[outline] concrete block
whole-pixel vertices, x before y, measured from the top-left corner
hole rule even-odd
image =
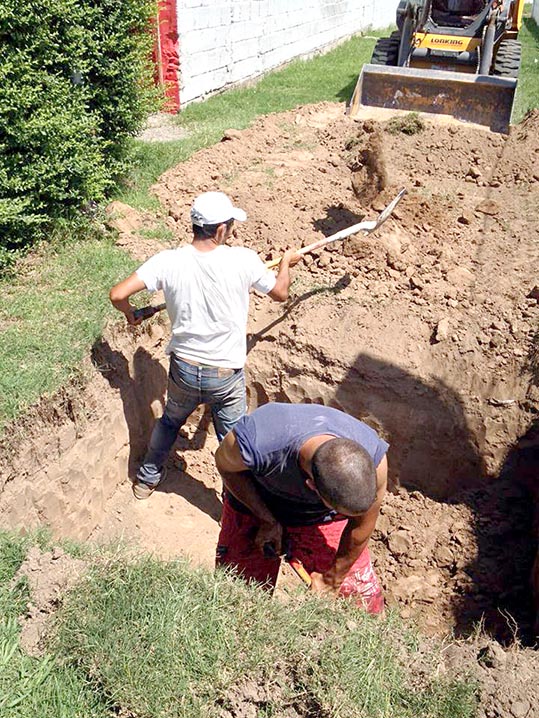
[[[248,40],[258,40],[264,34],[264,26],[261,20],[255,19],[248,22],[243,22],[233,23],[230,28],[229,35],[230,42],[232,47],[237,42]]]
[[[253,19],[252,7],[253,3],[248,0],[236,0],[232,7],[232,23],[243,22],[249,21]]]
[[[256,61],[259,50],[259,43],[258,39],[249,40],[249,39],[239,42],[233,44],[230,58],[231,62],[231,70],[233,70],[235,64],[247,60]]]
[[[212,5],[207,7],[199,8],[194,12],[184,14],[182,25],[182,33],[186,35],[188,30],[198,32],[210,28],[225,28],[230,24],[231,18],[231,9],[227,6]]]
[[[244,60],[235,62],[231,67],[230,78],[230,82],[237,82],[254,77],[263,72],[263,67],[260,60],[257,56],[256,58],[248,58]]]

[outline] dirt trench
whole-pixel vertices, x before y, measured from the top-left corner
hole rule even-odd
[[[477,621],[503,645],[535,641],[532,575],[539,595],[539,566],[531,574],[537,545],[538,461],[537,399],[538,394],[536,270],[539,224],[539,113],[532,114],[507,137],[462,126],[428,124],[416,135],[393,134],[385,123],[349,121],[339,105],[324,104],[264,118],[165,174],[153,189],[166,209],[166,222],[178,242],[189,241],[188,218],[192,198],[202,190],[224,189],[249,215],[234,241],[256,249],[265,260],[275,258],[288,246],[301,246],[378,213],[402,186],[409,190],[393,216],[375,236],[352,238],[308,257],[294,272],[293,296],[285,306],[271,304],[267,298],[253,296],[249,321],[247,377],[250,409],[268,401],[318,402],[342,409],[374,426],[390,443],[389,461],[392,486],[372,540],[372,553],[389,602],[428,635],[469,635]],[[88,385],[37,406],[0,455],[0,520],[3,526],[51,525],[58,536],[105,541],[117,537],[167,558],[185,553],[211,567],[220,513],[220,485],[211,456],[217,444],[206,413],[197,412],[179,436],[166,484],[145,503],[133,500],[128,481],[144,451],[154,417],[161,412],[166,379],[166,320],[162,315],[136,330],[115,323],[93,349],[91,360],[93,376]],[[160,248],[137,233],[155,220],[116,203],[111,211],[119,242],[141,260]],[[538,675],[533,657],[518,678],[518,659],[511,669],[512,689],[488,694],[503,707],[485,715],[518,715],[511,702]],[[507,661],[492,657],[492,671],[507,671]]]

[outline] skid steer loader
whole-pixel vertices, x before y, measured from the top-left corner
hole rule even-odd
[[[400,0],[397,10],[397,31],[377,41],[370,64],[364,65],[348,109],[350,116],[356,116],[361,106],[379,107],[451,115],[460,120],[486,125],[494,131],[507,132],[509,125],[520,65],[521,47],[517,38],[522,22],[524,0],[447,0]]]

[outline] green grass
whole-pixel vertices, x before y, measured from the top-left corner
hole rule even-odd
[[[411,667],[419,652],[416,637],[393,616],[381,622],[355,610],[351,604],[322,601],[298,589],[298,599],[284,603],[223,573],[191,568],[187,562],[163,562],[147,557],[128,560],[122,550],[86,554],[88,573],[74,590],[62,597],[63,603],[52,621],[45,655],[31,658],[21,648],[18,620],[32,596],[25,580],[12,581],[30,546],[37,542],[45,549],[50,547],[45,537],[0,533],[0,718],[103,718],[118,715],[140,718],[216,718],[232,704],[234,693],[249,681],[259,696],[257,716],[280,716],[286,707],[294,706],[299,715],[339,718],[412,718],[419,715],[431,718],[472,718],[475,704],[475,686],[468,682],[432,678],[439,656],[421,657],[421,669]]]
[[[4,279],[0,284],[0,323],[2,330],[0,337],[0,428],[37,400],[41,396],[55,391],[78,371],[92,344],[102,333],[104,317],[113,311],[108,299],[108,289],[116,282],[132,270],[135,264],[125,253],[115,248],[110,239],[96,238],[81,242],[65,242],[43,248],[42,252],[22,262],[15,279]]]
[[[46,539],[37,537],[23,537],[0,531],[0,718],[96,718],[104,718],[109,714],[104,701],[92,691],[87,678],[73,665],[65,665],[61,658],[47,654],[39,658],[30,657],[21,648],[19,643],[20,631],[18,617],[24,614],[27,602],[31,598],[26,581],[21,578],[13,584],[13,578],[24,559],[29,546],[36,541],[42,544]]]
[[[382,622],[359,612],[346,603],[325,602],[312,598],[281,603],[220,573],[192,569],[188,564],[142,558],[131,564],[117,558],[95,567],[90,577],[71,595],[60,612],[58,633],[53,646],[68,664],[78,665],[93,681],[95,692],[125,713],[148,718],[190,718],[194,716],[218,716],[221,706],[227,709],[233,690],[249,679],[258,688],[272,688],[266,695],[261,694],[258,716],[270,716],[287,706],[295,706],[300,715],[330,716],[334,718],[423,716],[461,718],[474,715],[474,688],[468,683],[438,681],[408,668],[417,650],[413,638],[394,617]]]
[[[513,112],[513,122],[519,122],[530,109],[539,107],[539,28],[531,17],[525,17],[519,37],[522,44],[522,62]],[[529,14],[531,6],[527,6],[527,14]]]

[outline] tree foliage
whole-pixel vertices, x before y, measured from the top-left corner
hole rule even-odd
[[[57,218],[69,216],[92,200],[99,201],[125,168],[129,153],[129,139],[140,127],[155,100],[151,79],[151,21],[155,14],[154,0],[29,0],[22,4],[16,0],[4,0],[0,5],[0,254],[24,246],[37,237]]]

